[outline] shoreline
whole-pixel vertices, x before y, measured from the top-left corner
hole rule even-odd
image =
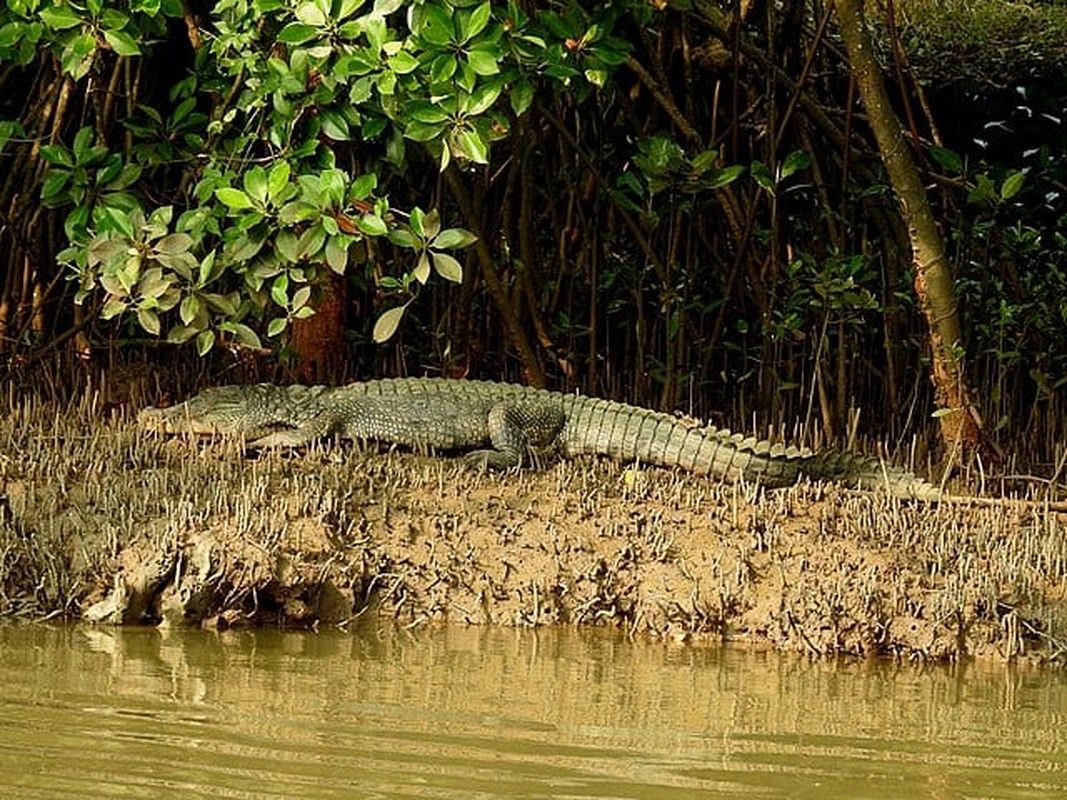
[[[5,506],[0,531],[2,615],[12,617],[60,616],[106,624],[188,625],[219,628],[267,625],[290,627],[340,626],[371,613],[409,627],[442,622],[478,625],[597,625],[694,644],[728,641],[816,656],[889,657],[927,661],[1061,661],[1067,626],[1067,547],[1063,512],[1011,504],[969,507],[898,499],[821,484],[770,490],[722,483],[674,471],[583,457],[536,472],[476,473],[462,467],[457,459],[327,445],[300,453],[245,456],[234,442],[146,437],[131,420],[93,421],[90,411],[28,404],[0,423],[0,461]]]

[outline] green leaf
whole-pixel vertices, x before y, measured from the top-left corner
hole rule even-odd
[[[284,317],[276,317],[269,322],[267,329],[267,336],[270,338],[274,338],[283,332],[287,325],[287,319]]]
[[[242,210],[252,208],[253,204],[248,195],[244,192],[238,189],[230,187],[223,187],[215,190],[215,194],[216,198],[232,210]]]
[[[133,37],[123,31],[113,30],[105,30],[103,34],[105,39],[113,51],[119,55],[128,57],[141,55],[141,51],[140,47]]]
[[[305,285],[297,289],[292,298],[291,307],[294,311],[304,307],[309,303],[312,291],[311,286]]]
[[[584,74],[587,81],[598,88],[603,88],[608,80],[609,74],[605,69],[585,69]]]
[[[297,45],[302,44],[316,37],[320,34],[320,29],[314,26],[297,22],[291,22],[282,28],[277,35],[277,41],[283,44],[292,45]]]
[[[798,150],[790,152],[780,166],[779,169],[779,181],[787,178],[799,170],[807,168],[811,162],[810,156],[804,150]]]
[[[103,0],[88,0],[87,7],[91,15],[97,18],[101,27],[106,29],[117,30],[121,30],[126,27],[130,20],[129,16],[115,8],[103,8]],[[94,5],[100,10],[94,10]]]
[[[412,229],[416,236],[423,238],[428,238],[425,231],[424,222],[426,215],[418,206],[411,209],[409,220]]]
[[[44,8],[40,11],[40,17],[49,27],[59,31],[81,25],[83,21],[74,8],[68,5],[51,5]]]
[[[96,51],[96,40],[93,34],[89,32],[84,32],[68,40],[60,55],[60,62],[64,72],[70,76],[73,80],[78,81],[85,77],[91,67]]]
[[[232,331],[240,344],[258,349],[262,349],[262,344],[258,334],[248,326],[242,323],[235,323],[232,327]]]
[[[327,263],[331,270],[338,275],[344,275],[347,269],[349,242],[344,238],[340,236],[331,236],[327,241],[325,249],[325,255]]]
[[[268,179],[266,171],[263,167],[257,165],[246,171],[242,178],[242,185],[247,196],[261,205],[265,205],[268,197]]]
[[[199,265],[197,281],[197,287],[203,287],[212,280],[216,255],[216,251],[212,250],[200,261]]]
[[[46,174],[42,184],[41,197],[46,207],[56,207],[71,201],[68,190],[72,175],[68,170],[50,169]]]
[[[430,259],[427,251],[422,251],[419,255],[416,266],[412,272],[413,277],[421,284],[425,285],[429,280],[431,273]]]
[[[499,82],[482,87],[469,97],[465,104],[464,112],[469,116],[476,116],[481,114],[488,110],[496,101],[500,94],[503,87]]]
[[[117,174],[107,183],[102,188],[108,192],[114,192],[123,190],[129,187],[139,179],[142,173],[142,167],[138,165],[129,163],[123,165]]]
[[[335,141],[348,141],[351,137],[348,122],[339,110],[333,109],[322,109],[319,113],[318,118],[320,122],[322,133],[329,138]]]
[[[91,126],[82,126],[75,135],[72,148],[76,163],[83,164],[92,160],[92,143],[94,139],[94,132]]]
[[[964,163],[962,158],[954,152],[948,149],[936,146],[931,146],[929,150],[931,157],[942,167],[951,173],[958,175],[963,173],[964,169]]]
[[[343,204],[346,187],[346,176],[344,172],[338,169],[323,170],[319,177],[319,189],[316,200],[323,208],[337,208]]]
[[[200,302],[196,295],[191,294],[185,296],[181,302],[179,310],[179,316],[184,325],[190,325],[200,311]]]
[[[288,226],[313,219],[320,215],[320,210],[314,205],[305,201],[292,201],[284,205],[280,210],[278,216],[279,222],[283,225]]]
[[[167,334],[167,342],[174,344],[184,344],[198,333],[198,329],[194,327],[182,325],[174,325]]]
[[[516,117],[522,116],[529,108],[532,104],[534,97],[534,89],[532,83],[525,79],[521,79],[511,86],[509,94],[509,101]]]
[[[416,237],[408,230],[401,228],[396,228],[388,232],[388,239],[392,244],[409,249],[414,249],[418,244]]]
[[[474,129],[467,128],[459,131],[455,137],[454,148],[458,148],[458,152],[453,151],[455,155],[464,157],[478,164],[488,164],[488,147]]]
[[[716,172],[714,176],[708,183],[709,188],[715,189],[729,184],[733,182],[746,171],[746,167],[742,165],[732,165]]]
[[[389,340],[395,333],[402,319],[407,306],[403,305],[388,310],[382,313],[375,323],[372,334],[373,340],[377,343],[382,343]]]
[[[109,320],[123,313],[126,309],[126,302],[118,297],[112,296],[106,300],[101,310],[101,318],[104,320]]]
[[[461,31],[462,41],[466,42],[480,34],[485,28],[491,16],[491,3],[487,0],[483,4],[477,7],[470,15],[465,24],[461,25]]]
[[[444,124],[428,124],[412,121],[407,124],[404,129],[405,136],[413,141],[424,142],[430,141],[439,138],[443,132],[445,127]]]
[[[156,313],[150,309],[140,308],[137,312],[137,318],[140,325],[144,330],[153,335],[158,336],[161,331],[160,319]]]
[[[381,236],[388,233],[388,227],[384,220],[376,214],[372,213],[368,213],[357,218],[357,225],[363,232],[371,236]]]
[[[439,47],[446,46],[453,42],[455,33],[450,11],[441,4],[427,4],[422,6],[421,20],[416,33],[426,42]]]
[[[432,240],[440,233],[441,227],[440,213],[436,207],[420,217],[419,221],[421,232],[426,238]]]
[[[268,197],[271,202],[275,204],[279,203],[282,196],[289,184],[289,178],[291,173],[291,169],[289,163],[285,161],[278,161],[271,169],[269,173],[267,182],[268,186]]]
[[[950,408],[942,407],[944,408],[939,408],[932,412],[931,417],[937,419],[958,413],[962,410],[958,408]]]
[[[289,304],[289,298],[288,294],[289,280],[287,273],[282,273],[273,281],[270,292],[270,295],[275,304],[283,308],[287,308]]]
[[[239,296],[238,292],[232,292],[228,295],[212,293],[204,294],[203,298],[212,307],[216,309],[225,315],[231,317],[236,315],[238,306]]]
[[[301,4],[295,9],[294,14],[299,20],[307,25],[313,26],[321,28],[326,26],[328,21],[326,14],[320,5],[312,0]]]
[[[1013,170],[1005,179],[1002,184],[1000,190],[1000,196],[1001,200],[1008,200],[1015,196],[1021,189],[1025,181],[1026,175],[1023,171]]]
[[[500,70],[498,61],[501,54],[495,53],[482,49],[473,49],[467,53],[467,61],[473,71],[480,76],[489,76],[498,74]]]
[[[41,146],[39,152],[42,159],[51,164],[73,168],[75,163],[72,153],[67,148],[60,144],[50,144]]]
[[[300,235],[298,242],[298,251],[301,259],[309,259],[318,255],[323,248],[327,235],[322,225],[318,224],[309,228]]]
[[[205,356],[214,346],[216,338],[215,332],[209,329],[200,332],[197,336],[196,343],[198,354],[201,357]]]
[[[412,54],[405,50],[400,50],[388,59],[388,68],[393,72],[399,75],[406,75],[415,71],[419,66],[419,61]]]
[[[7,50],[15,47],[26,31],[26,27],[25,23],[19,22],[9,22],[0,28],[0,50]]]
[[[341,0],[337,15],[337,19],[340,21],[346,19],[357,11],[363,4],[366,0]]]
[[[121,233],[127,238],[132,240],[135,236],[136,232],[128,214],[122,209],[107,205],[101,210],[101,216],[111,224],[112,229],[116,230]]]
[[[438,125],[444,122],[450,117],[442,102],[433,103],[425,101],[417,101],[408,105],[405,113],[405,117],[412,120],[430,125]]]
[[[462,283],[463,277],[463,271],[462,266],[457,259],[450,255],[433,251],[432,252],[434,267],[438,274],[443,278],[455,283]]]
[[[194,241],[192,237],[185,233],[175,233],[166,236],[155,243],[154,248],[156,252],[171,255],[176,255],[187,252],[192,246]]]
[[[377,186],[378,178],[377,173],[366,173],[356,178],[353,182],[349,192],[350,199],[363,200],[370,196]]]
[[[430,72],[430,78],[432,83],[443,83],[451,79],[457,69],[458,63],[454,55],[446,52],[441,54],[435,58],[431,65]]]
[[[171,281],[164,274],[163,270],[157,267],[146,270],[141,279],[138,289],[142,297],[155,300],[162,296],[172,285]]]
[[[755,159],[750,166],[750,173],[752,177],[760,187],[773,193],[775,185],[774,179],[766,165]]]
[[[450,228],[442,231],[433,239],[433,247],[440,249],[461,249],[467,247],[476,241],[478,237],[468,230],[457,228]]]

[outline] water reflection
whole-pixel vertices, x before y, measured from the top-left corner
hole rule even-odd
[[[627,640],[612,633],[451,628],[437,630],[307,634],[278,632],[120,631],[80,628],[0,627],[0,795],[22,797],[609,797],[613,798],[760,797],[1045,797],[1067,795],[1062,716],[1067,703],[1064,677],[1058,673],[974,667],[955,669],[851,663],[839,665],[731,649],[722,651]]]

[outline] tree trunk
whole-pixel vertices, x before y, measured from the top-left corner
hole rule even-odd
[[[866,28],[859,0],[834,0],[842,35],[855,79],[893,189],[900,203],[910,242],[915,270],[915,288],[920,307],[927,321],[932,352],[932,378],[936,403],[942,413],[938,415],[942,440],[950,450],[960,447],[970,449],[982,442],[979,418],[973,406],[963,371],[963,346],[952,276],[938,229],[926,197],[926,193],[902,132],[901,125],[891,106]]]
[[[315,304],[315,314],[307,318],[293,320],[289,332],[287,343],[294,355],[294,363],[287,372],[290,380],[310,385],[319,384],[335,384],[347,379],[346,370],[344,340],[347,287],[344,279],[328,270],[321,279],[317,288],[320,293]]]

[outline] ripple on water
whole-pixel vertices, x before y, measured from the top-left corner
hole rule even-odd
[[[1063,678],[1056,672],[1019,673],[1003,668],[923,669],[890,665],[813,663],[786,656],[630,642],[608,632],[478,630],[453,628],[404,633],[311,634],[108,631],[78,628],[0,627],[0,797],[416,798],[991,797],[1043,798],[1067,795],[1063,715],[1067,702]]]

